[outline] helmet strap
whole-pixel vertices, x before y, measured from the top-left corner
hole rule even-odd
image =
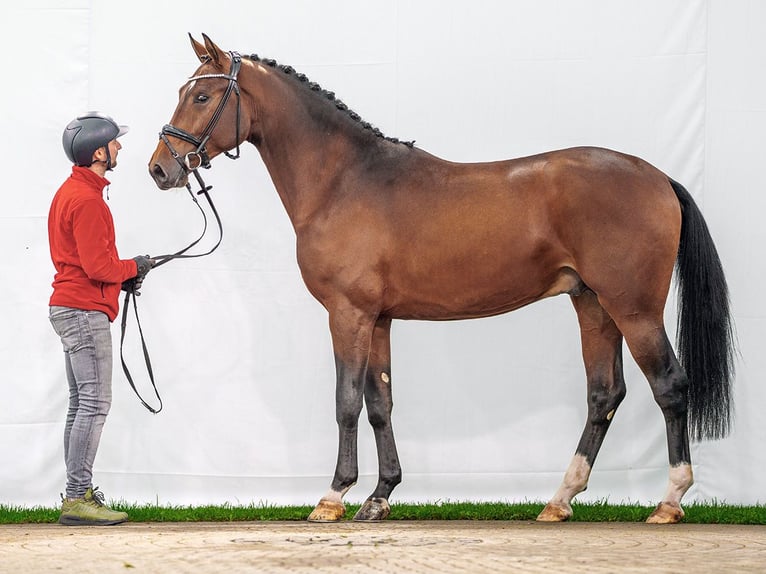
[[[107,158],[106,163],[106,170],[108,171],[112,171],[112,162],[111,155],[109,150],[109,146],[108,144],[106,146],[105,145]]]
[[[113,166],[108,144],[102,147],[105,151],[106,155],[106,160],[93,159],[92,163],[103,163],[106,167],[106,171],[112,171]]]

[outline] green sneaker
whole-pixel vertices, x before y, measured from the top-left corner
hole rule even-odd
[[[114,525],[127,521],[128,517],[127,513],[111,510],[104,502],[104,494],[96,488],[88,488],[83,498],[62,498],[62,510],[59,520],[59,524],[76,526],[87,525]]]

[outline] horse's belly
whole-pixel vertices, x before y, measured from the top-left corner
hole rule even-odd
[[[412,281],[402,281],[392,295],[385,313],[393,318],[427,320],[452,320],[485,317],[509,312],[544,298],[563,293],[579,291],[583,285],[578,275],[570,268],[562,266],[542,270],[539,266],[535,268],[517,268],[511,273],[454,273],[433,272],[428,280]]]

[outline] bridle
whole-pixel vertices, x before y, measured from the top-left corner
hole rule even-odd
[[[182,129],[169,124],[164,125],[159,136],[173,157],[179,164],[186,174],[192,173],[201,188],[194,193],[188,181],[186,187],[192,199],[202,214],[204,222],[202,233],[198,238],[182,249],[170,254],[150,257],[156,261],[155,268],[175,259],[200,257],[208,255],[215,251],[222,242],[223,230],[221,219],[209,193],[213,186],[206,185],[198,171],[200,167],[207,169],[211,167],[206,145],[213,131],[217,126],[232,92],[237,96],[236,143],[236,154],[224,152],[227,157],[237,160],[240,156],[240,136],[241,98],[237,78],[241,65],[241,56],[236,52],[229,52],[231,59],[231,66],[228,74],[206,74],[190,77],[186,83],[201,79],[220,78],[228,80],[228,85],[215,111],[201,135],[197,137]],[[145,408],[155,414],[162,410],[162,400],[157,390],[148,351],[139,319],[135,291],[131,286],[126,291],[121,322],[120,356],[124,372],[131,387]],[[159,406],[155,409],[142,398],[135,385],[124,358],[123,349],[127,323],[127,314],[132,295],[133,307],[139,331],[146,368]],[[208,225],[207,215],[197,200],[197,195],[204,195],[216,220],[219,231],[218,241],[209,250],[202,253],[188,254],[187,252],[201,241],[206,234]],[[195,150],[181,156],[169,141],[168,135],[196,146]]]
[[[236,155],[224,152],[226,156],[232,159],[236,159],[240,157],[239,139],[240,133],[241,99],[237,78],[241,65],[241,56],[236,52],[229,52],[231,59],[231,66],[228,74],[204,74],[191,77],[187,80],[187,84],[200,79],[221,78],[229,81],[225,92],[202,134],[198,137],[180,128],[167,124],[162,128],[159,137],[165,144],[172,155],[185,171],[189,172],[201,167],[206,169],[210,167],[209,157],[206,149],[206,145],[213,131],[219,122],[225,107],[232,93],[236,94],[237,98],[236,147]],[[167,136],[172,136],[194,145],[196,149],[182,157],[171,144]]]

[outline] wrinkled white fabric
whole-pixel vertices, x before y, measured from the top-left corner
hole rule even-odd
[[[10,6],[0,25],[4,58],[0,151],[6,163],[1,234],[3,242],[0,349],[5,399],[0,406],[0,504],[55,504],[65,476],[61,443],[67,399],[60,346],[46,319],[53,270],[48,257],[45,221],[50,198],[69,169],[60,142],[62,128],[76,113],[99,108],[129,126],[109,193],[122,255],[167,253],[183,246],[199,234],[201,220],[185,191],[159,192],[146,171],[161,126],[170,120],[180,87],[198,66],[186,35],[206,33],[224,49],[274,58],[308,75],[386,133],[453,161],[482,161],[514,157],[575,145],[599,145],[642,156],[685,185],[699,202],[721,255],[730,285],[741,353],[735,386],[736,424],[731,438],[692,447],[695,481],[684,502],[715,499],[732,503],[763,503],[766,427],[759,410],[766,402],[764,338],[766,311],[763,295],[766,195],[760,189],[766,103],[764,5],[758,2],[711,0],[653,0],[637,3],[583,0],[573,2],[409,0],[379,2],[266,0],[256,3],[183,1],[112,3],[34,0]],[[96,483],[109,495],[141,503],[314,503],[328,489],[335,464],[334,367],[325,311],[305,290],[295,260],[294,234],[256,149],[246,144],[238,162],[219,157],[205,174],[226,227],[222,247],[209,258],[171,263],[149,274],[138,304],[165,410],[153,416],[138,403],[115,361],[114,400],[94,469]],[[586,393],[576,317],[567,297],[557,297],[501,317],[454,323],[395,322],[392,328],[394,423],[405,478],[391,500],[547,500],[555,492],[571,459],[584,423]],[[645,380],[625,351],[628,396],[616,415],[582,500],[657,502],[665,492],[668,472],[663,420]],[[346,500],[366,499],[376,483],[375,444],[363,413],[360,428],[360,480]],[[146,398],[151,396],[133,323],[125,352]],[[675,297],[666,310],[669,333],[675,333]]]

